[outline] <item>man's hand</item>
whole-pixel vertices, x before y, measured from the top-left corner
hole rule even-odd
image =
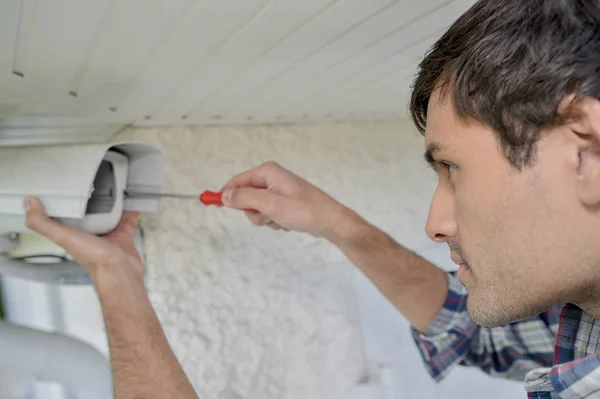
[[[27,227],[48,238],[68,251],[90,273],[102,308],[109,346],[115,399],[135,399],[139,398],[156,399],[168,398],[189,399],[199,399],[169,345],[163,330],[149,300],[144,284],[144,265],[134,245],[134,235],[139,215],[135,213],[124,213],[118,226],[110,234],[100,237],[61,224],[48,217],[41,202],[37,199],[28,197],[23,204],[27,210]]]
[[[290,230],[309,233],[313,236],[331,238],[338,235],[343,226],[352,216],[352,212],[340,204],[331,197],[310,183],[273,162],[269,162],[243,173],[233,178],[222,188],[224,205],[238,209],[254,209],[259,213],[246,212],[247,217],[256,225],[261,226],[266,225],[277,230]]]
[[[65,226],[51,219],[47,216],[41,201],[36,198],[27,197],[23,205],[27,211],[27,227],[48,238],[66,250],[74,257],[76,261],[87,269],[93,279],[101,269],[109,269],[114,267],[127,268],[130,273],[142,279],[144,274],[144,266],[134,244],[134,235],[139,217],[139,213],[124,213],[118,226],[110,234],[100,237],[84,232],[72,227]]]

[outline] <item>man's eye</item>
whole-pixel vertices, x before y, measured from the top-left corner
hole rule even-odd
[[[444,162],[441,162],[441,165],[445,168],[449,175],[454,171],[456,167],[455,165]]]

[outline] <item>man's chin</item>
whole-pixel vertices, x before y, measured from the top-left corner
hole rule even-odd
[[[472,320],[481,327],[490,328],[500,327],[538,315],[542,311],[519,309],[518,311],[509,305],[503,305],[501,300],[490,301],[492,303],[487,304],[482,301],[478,301],[470,294],[467,301],[467,311]]]
[[[467,302],[467,311],[472,320],[481,327],[491,328],[504,326],[522,318],[518,315],[512,314],[508,312],[506,307],[502,307],[496,300],[494,303],[488,304],[484,303],[484,301],[478,301],[473,295],[469,295]]]
[[[510,323],[511,322],[506,322],[502,319],[492,317],[488,314],[483,314],[475,310],[468,308],[469,315],[474,322],[478,325],[485,328],[489,328],[500,327]]]

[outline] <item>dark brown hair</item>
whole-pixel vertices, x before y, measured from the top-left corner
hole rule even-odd
[[[589,96],[600,99],[600,0],[480,0],[458,19],[425,55],[412,86],[410,109],[412,119],[421,133],[425,133],[428,103],[433,91],[439,89],[441,95],[449,95],[458,116],[462,118],[473,118],[492,128],[496,133],[508,159],[517,169],[530,164],[542,129],[559,121],[557,108],[562,99],[572,94],[578,97]]]

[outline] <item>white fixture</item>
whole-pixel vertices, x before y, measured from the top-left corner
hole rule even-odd
[[[76,226],[93,234],[103,234],[115,228],[123,211],[153,212],[158,208],[158,198],[124,198],[124,191],[128,189],[139,191],[160,192],[164,181],[164,168],[162,155],[160,151],[148,145],[139,143],[117,143],[84,145],[20,147],[14,148],[0,148],[0,234],[29,231],[25,225],[25,213],[22,203],[25,195],[34,195],[41,199],[49,216],[60,219],[63,223]]]

